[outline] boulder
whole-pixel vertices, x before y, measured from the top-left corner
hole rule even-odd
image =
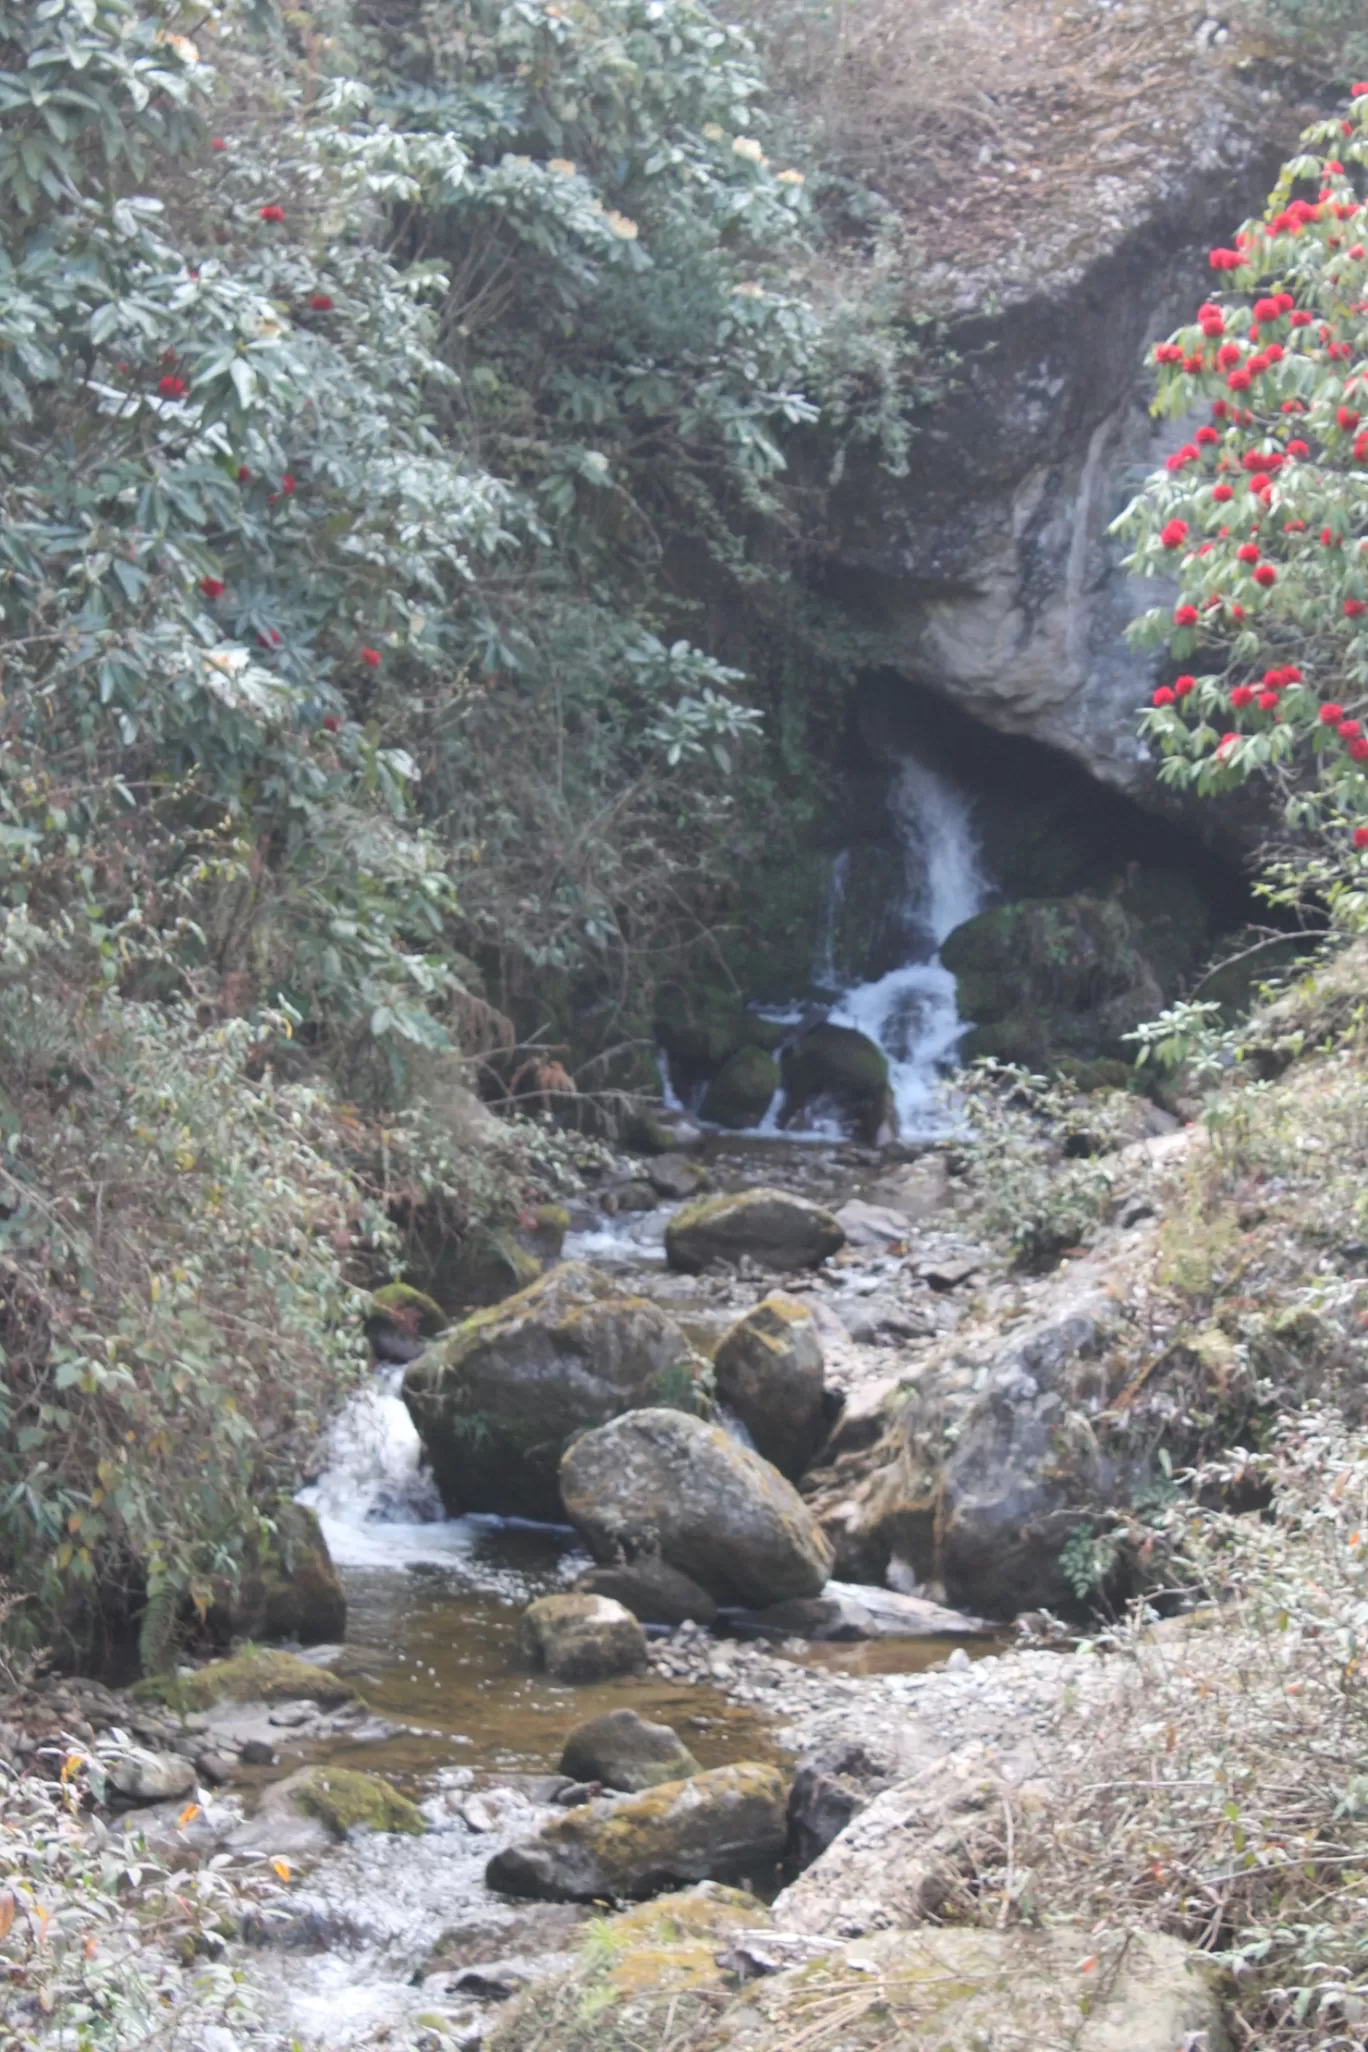
[[[654,1303],[623,1293],[597,1272],[579,1263],[565,1263],[508,1302],[470,1318],[408,1367],[402,1393],[428,1456],[439,1491],[450,1513],[496,1512],[555,1522],[562,1514],[556,1477],[561,1454],[569,1438],[634,1406],[652,1404],[691,1388],[698,1364],[679,1330]]]
[[[804,1034],[782,1057],[782,1078],[784,1090],[783,1125],[801,1123],[805,1112],[830,1103],[854,1137],[870,1145],[896,1135],[896,1118],[889,1085],[888,1061],[879,1046],[856,1029],[824,1022]]]
[[[137,1685],[137,1694],[150,1698],[168,1698],[187,1710],[207,1710],[221,1703],[279,1703],[306,1700],[325,1708],[336,1708],[357,1701],[357,1690],[325,1668],[316,1666],[283,1650],[247,1647],[229,1659],[211,1662],[198,1669],[172,1677],[153,1677]]]
[[[543,1272],[541,1260],[520,1243],[516,1231],[476,1223],[457,1239],[444,1241],[435,1253],[431,1273],[433,1294],[454,1311],[497,1305],[525,1289]]]
[[[519,1647],[534,1665],[560,1680],[575,1682],[593,1681],[642,1670],[646,1664],[646,1642],[640,1623],[620,1604],[599,1595],[569,1593],[538,1598],[525,1612],[519,1628]]]
[[[560,1758],[559,1771],[578,1783],[600,1783],[605,1789],[635,1794],[667,1782],[685,1780],[701,1772],[699,1764],[670,1726],[646,1721],[630,1708],[622,1708],[582,1723],[570,1733]]]
[[[666,1228],[666,1251],[670,1266],[685,1273],[699,1273],[714,1261],[738,1262],[745,1255],[763,1268],[783,1272],[816,1267],[844,1246],[845,1235],[833,1215],[816,1204],[785,1191],[758,1187],[736,1193],[702,1197],[680,1208]]]
[[[739,1049],[729,1057],[708,1085],[699,1108],[701,1117],[710,1123],[732,1129],[753,1128],[761,1123],[780,1084],[780,1069],[771,1055],[757,1046]]]
[[[820,1642],[852,1642],[885,1639],[974,1639],[989,1635],[996,1629],[986,1620],[948,1609],[926,1598],[873,1586],[829,1581],[820,1595],[738,1613],[731,1621],[739,1629],[758,1637],[779,1640],[794,1637]]]
[[[177,1754],[154,1752],[138,1748],[123,1754],[108,1771],[109,1787],[126,1802],[141,1805],[188,1797],[196,1787],[196,1769],[190,1760]]]
[[[805,1470],[828,1430],[824,1399],[824,1353],[810,1309],[795,1299],[773,1292],[729,1329],[716,1348],[714,1367],[718,1396],[744,1425],[758,1453],[795,1482]]]
[[[549,1265],[560,1258],[564,1239],[570,1228],[570,1212],[563,1204],[544,1203],[532,1207],[520,1215],[516,1231],[517,1242],[526,1252],[536,1257],[541,1265]]]
[[[746,1875],[772,1866],[783,1850],[787,1831],[785,1778],[774,1765],[747,1762],[719,1768],[621,1799],[592,1801],[545,1825],[536,1837],[505,1848],[488,1863],[487,1886],[509,1895],[555,1900],[640,1899],[681,1883]]]
[[[415,1358],[431,1338],[445,1330],[448,1322],[442,1307],[428,1294],[405,1283],[396,1281],[382,1286],[372,1294],[364,1328],[376,1360],[383,1363],[400,1364]]]
[[[839,1740],[800,1760],[789,1799],[789,1863],[799,1871],[811,1866],[853,1819],[906,1770],[897,1748],[861,1736]]]
[[[830,1545],[796,1490],[768,1463],[715,1426],[673,1410],[643,1408],[581,1437],[569,1448],[561,1467],[561,1491],[566,1510],[601,1562],[623,1555],[656,1554],[703,1586],[719,1601],[759,1607],[788,1598],[818,1594],[827,1578],[832,1560]]]
[[[647,1554],[628,1562],[596,1567],[580,1577],[576,1585],[577,1590],[610,1598],[626,1607],[641,1623],[674,1626],[689,1621],[711,1626],[718,1612],[714,1599],[697,1583],[656,1555]]]
[[[419,1836],[427,1829],[421,1810],[380,1775],[329,1766],[308,1766],[269,1786],[254,1814],[234,1827],[226,1843],[231,1851],[308,1858],[324,1852],[354,1829]]]
[[[682,1201],[699,1194],[708,1188],[710,1180],[707,1170],[681,1153],[668,1153],[650,1162],[645,1167],[646,1178],[659,1196],[669,1201]]]
[[[270,1521],[273,1530],[255,1534],[236,1589],[224,1578],[215,1585],[215,1599],[204,1621],[211,1637],[222,1645],[234,1639],[254,1641],[293,1640],[303,1645],[334,1644],[345,1639],[347,1610],[345,1594],[315,1512],[290,1500],[278,1506]]]
[[[846,1236],[847,1244],[853,1248],[881,1253],[898,1244],[905,1244],[908,1233],[908,1220],[902,1212],[892,1207],[877,1205],[858,1199],[851,1199],[834,1214]]]

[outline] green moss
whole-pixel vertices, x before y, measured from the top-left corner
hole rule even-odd
[[[417,1315],[419,1331],[428,1338],[446,1330],[448,1321],[444,1310],[431,1296],[405,1283],[396,1281],[385,1285],[372,1293],[371,1303],[381,1313],[413,1313]]]
[[[385,1779],[374,1774],[347,1769],[319,1767],[293,1791],[293,1799],[298,1808],[322,1822],[339,1838],[357,1826],[374,1831],[420,1835],[428,1828],[420,1810]]]
[[[161,1700],[184,1710],[207,1709],[223,1701],[253,1701],[280,1702],[307,1698],[328,1707],[359,1700],[357,1691],[324,1668],[317,1667],[279,1649],[249,1646],[230,1659],[214,1662],[188,1675],[152,1677],[137,1685],[136,1694],[145,1699]]]
[[[780,1081],[780,1071],[772,1055],[757,1047],[740,1048],[729,1057],[708,1087],[701,1105],[701,1116],[712,1123],[734,1129],[742,1129],[758,1125],[764,1117]]]

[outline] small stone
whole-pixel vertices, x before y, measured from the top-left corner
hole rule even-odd
[[[239,1756],[242,1763],[248,1766],[267,1766],[275,1764],[277,1756],[270,1744],[260,1739],[250,1739],[241,1746]]]
[[[647,1665],[646,1639],[638,1620],[622,1605],[606,1597],[589,1594],[572,1594],[540,1598],[525,1611],[518,1635],[523,1650],[533,1663],[562,1681],[589,1681],[639,1671]]]
[[[136,1750],[116,1761],[109,1774],[110,1787],[128,1802],[140,1804],[176,1799],[189,1795],[197,1784],[193,1763],[177,1755]]]
[[[686,1779],[700,1772],[698,1762],[668,1725],[649,1722],[627,1707],[577,1725],[567,1740],[560,1761],[560,1771],[579,1783],[595,1783],[619,1792],[636,1793],[669,1781]]]
[[[198,1754],[194,1762],[196,1771],[201,1781],[213,1787],[222,1786],[232,1778],[232,1762],[222,1753],[212,1748]]]
[[[956,1671],[967,1670],[971,1665],[970,1656],[963,1647],[956,1647],[946,1659],[945,1666],[947,1670]]]

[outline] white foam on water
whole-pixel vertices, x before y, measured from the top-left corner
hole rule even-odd
[[[324,1444],[325,1466],[317,1482],[300,1494],[299,1500],[316,1512],[334,1562],[343,1567],[382,1567],[466,1557],[471,1551],[480,1530],[471,1519],[447,1519],[432,1477],[423,1464],[421,1442],[400,1395],[403,1368],[381,1369],[369,1386],[353,1395],[330,1427]]]

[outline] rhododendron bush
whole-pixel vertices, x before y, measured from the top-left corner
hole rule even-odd
[[[1164,780],[1203,792],[1229,790],[1251,778],[1272,779],[1282,792],[1289,827],[1321,830],[1345,853],[1368,844],[1368,206],[1368,89],[1359,85],[1343,114],[1307,129],[1301,152],[1285,166],[1265,214],[1210,254],[1212,289],[1192,324],[1155,346],[1159,411],[1178,424],[1182,440],[1117,525],[1134,543],[1133,568],[1177,584],[1174,604],[1149,611],[1131,630],[1137,643],[1168,646],[1172,673],[1154,692],[1143,729],[1162,752]]]

